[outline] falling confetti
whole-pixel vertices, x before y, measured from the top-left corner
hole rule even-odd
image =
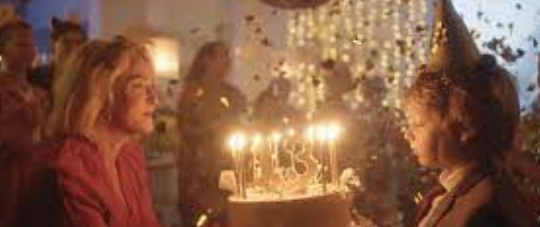
[[[368,59],[367,61],[366,59],[365,65],[366,71],[370,71],[375,67],[375,63],[370,59]]]
[[[247,23],[251,23],[251,22],[255,21],[255,16],[253,15],[247,15],[246,17],[245,15],[245,20]]]
[[[484,12],[480,11],[478,11],[477,14],[477,19],[480,20],[481,20],[484,15]]]
[[[262,45],[264,46],[271,47],[272,45],[271,41],[267,38],[264,38],[261,42]]]
[[[475,29],[471,29],[470,33],[473,39],[479,39],[481,36],[481,34],[479,30]]]
[[[364,44],[365,42],[365,38],[362,38],[360,34],[359,36],[358,34],[356,35],[355,36],[352,41],[353,43],[354,44],[360,46]]]
[[[405,41],[403,40],[396,40],[396,44],[399,50],[400,54],[404,55],[405,54],[406,54],[407,49],[407,45]]]
[[[197,34],[201,29],[197,27],[198,28],[193,28],[189,30],[189,33],[192,34]]]
[[[532,83],[527,86],[527,91],[529,92],[533,92],[536,88],[536,84]]]
[[[253,77],[254,80],[256,81],[260,81],[261,79],[260,75],[259,74],[255,74]]]
[[[229,108],[230,106],[229,100],[225,97],[221,97],[220,100],[221,104],[226,108]]]
[[[203,88],[199,88],[196,93],[196,97],[200,97],[205,93]]]

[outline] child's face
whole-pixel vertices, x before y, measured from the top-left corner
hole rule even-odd
[[[406,109],[408,128],[405,133],[405,137],[409,142],[415,157],[421,166],[440,169],[444,168],[445,160],[445,155],[450,149],[451,134],[447,127],[444,127],[443,121],[439,115],[434,111],[419,104],[413,103]]]

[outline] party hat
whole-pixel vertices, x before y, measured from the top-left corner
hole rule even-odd
[[[457,13],[450,0],[437,0],[435,4],[434,13],[433,34],[431,44],[431,49],[430,56],[426,65],[426,70],[430,72],[458,73],[472,69],[476,66],[481,57],[480,53],[462,18]]]

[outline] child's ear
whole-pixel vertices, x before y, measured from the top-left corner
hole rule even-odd
[[[455,141],[461,143],[461,144],[466,143],[472,139],[474,137],[475,133],[473,129],[462,124],[454,122],[450,122],[443,120],[443,124],[454,138]]]
[[[469,143],[473,138],[476,134],[477,131],[469,124],[463,123],[464,124],[460,124],[459,131],[458,130],[459,136],[459,142],[464,143]]]
[[[461,143],[466,143],[470,141],[474,137],[475,133],[473,130],[469,129],[470,130],[463,130],[460,135],[460,137],[459,139]]]

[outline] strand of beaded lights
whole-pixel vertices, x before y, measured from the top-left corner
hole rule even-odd
[[[427,4],[425,0],[411,0],[407,1],[395,0],[382,1],[378,0],[365,0],[361,1],[347,0],[334,0],[316,9],[300,10],[289,13],[288,34],[287,38],[289,47],[304,55],[310,55],[309,60],[290,67],[296,73],[290,73],[291,77],[301,77],[295,80],[304,83],[313,83],[311,79],[319,76],[313,59],[333,59],[342,61],[349,64],[353,77],[370,76],[375,73],[372,68],[379,68],[384,75],[394,77],[386,81],[388,92],[385,104],[399,108],[398,95],[409,77],[414,76],[414,71],[420,64],[426,60],[427,34],[422,35],[418,33],[425,29],[427,17]],[[321,92],[309,84],[299,84],[297,91],[303,93],[294,95],[295,99],[308,97],[306,101],[294,100],[297,104],[305,106],[313,106],[313,100],[321,99]],[[363,97],[356,97],[355,101],[360,101]],[[403,45],[404,50],[400,50],[399,45]],[[378,56],[374,56],[375,51]]]

